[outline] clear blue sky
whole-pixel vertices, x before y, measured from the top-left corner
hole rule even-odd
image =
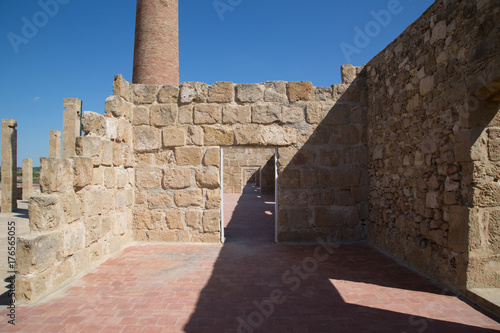
[[[352,0],[348,1],[316,0],[300,1],[286,0],[180,0],[180,81],[200,81],[210,84],[217,81],[232,81],[238,83],[257,83],[271,80],[310,81],[317,86],[329,86],[340,82],[340,65],[347,63],[363,65],[384,48],[432,4],[433,0]],[[0,0],[0,118],[13,118],[18,120],[18,167],[24,158],[32,158],[35,166],[39,166],[39,157],[48,155],[48,136],[50,130],[62,130],[63,98],[80,98],[83,102],[83,109],[103,113],[105,99],[112,94],[113,75],[122,73],[126,80],[131,81],[132,72],[136,0]],[[389,17],[382,15],[378,24],[373,14],[389,8],[393,11]],[[357,50],[346,57],[340,46],[350,45]],[[355,40],[358,30],[370,32],[368,38]],[[41,5],[57,2],[59,8],[49,6]]]

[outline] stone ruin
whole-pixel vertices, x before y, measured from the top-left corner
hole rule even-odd
[[[31,235],[19,237],[16,289],[19,300],[32,302],[67,283],[133,241],[156,242],[221,242],[221,181],[228,185],[226,192],[236,192],[241,185],[229,174],[221,179],[221,147],[236,147],[234,154],[244,154],[249,147],[265,148],[260,161],[240,166],[232,175],[241,175],[244,168],[262,168],[277,151],[278,171],[278,242],[350,242],[365,241],[454,291],[476,301],[475,288],[500,288],[500,54],[498,17],[500,8],[496,0],[457,2],[437,0],[424,14],[364,67],[342,66],[342,83],[327,87],[315,87],[309,82],[287,82],[279,81],[251,84],[185,82],[179,85],[131,84],[119,75],[115,77],[113,95],[106,100],[104,115],[92,112],[81,113],[81,102],[76,99],[64,100],[63,158],[53,155],[41,159],[41,195],[30,198],[29,207]]]

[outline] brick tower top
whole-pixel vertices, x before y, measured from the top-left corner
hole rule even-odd
[[[178,26],[178,0],[137,0],[136,28],[135,35],[134,61],[133,70],[133,83],[146,84],[179,85],[179,49]]]

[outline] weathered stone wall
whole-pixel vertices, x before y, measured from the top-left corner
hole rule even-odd
[[[369,240],[376,246],[454,289],[465,289],[467,268],[469,272],[468,282],[480,276],[482,286],[500,286],[500,273],[498,220],[500,201],[499,168],[497,156],[498,136],[497,103],[488,111],[481,106],[473,92],[488,85],[498,87],[499,71],[498,0],[455,2],[438,0],[398,38],[366,65],[369,94],[368,131],[370,186],[370,211]],[[469,220],[473,229],[469,235]]]
[[[66,159],[54,158],[41,158],[41,171],[40,178],[41,194],[33,197],[29,200],[30,234],[18,237],[17,252],[17,263],[16,296],[20,302],[33,301],[67,283],[74,277],[93,268],[105,257],[115,253],[132,240],[131,234],[132,208],[134,201],[135,174],[133,168],[133,143],[131,119],[133,106],[129,103],[115,103],[115,97],[111,97],[106,103],[106,116],[92,112],[84,112],[81,120],[82,128],[86,135],[77,137],[74,144],[76,155]],[[69,120],[74,124],[74,119]]]
[[[116,100],[134,102],[133,114],[136,184],[133,231],[135,240],[164,241],[188,241],[219,242],[220,235],[220,147],[227,146],[256,147],[278,147],[280,202],[278,237],[280,241],[316,241],[318,237],[328,240],[359,240],[365,237],[363,223],[367,216],[368,179],[366,169],[366,128],[364,79],[356,79],[358,69],[346,65],[343,70],[344,83],[330,88],[316,88],[309,82],[288,82],[278,81],[259,84],[235,84],[228,82],[218,82],[210,86],[197,82],[187,82],[178,86],[132,85],[119,77],[115,83]]]
[[[229,148],[224,150],[224,193],[242,193],[243,188],[253,176],[253,182],[260,186],[262,181],[260,178],[262,170],[275,153],[275,149],[271,148],[264,148],[260,149],[256,148]],[[269,194],[269,177],[270,173],[265,168],[263,181],[265,184],[265,189]],[[274,164],[273,162],[272,185],[274,190]]]

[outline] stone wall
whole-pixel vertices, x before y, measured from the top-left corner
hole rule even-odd
[[[271,148],[264,148],[260,149],[256,148],[228,148],[224,150],[224,193],[242,193],[243,188],[250,180],[261,188],[261,182],[264,182],[264,192],[269,193],[270,182],[274,191],[274,159],[275,149]],[[272,173],[268,171],[265,167],[272,157]],[[261,180],[261,172],[264,171],[263,175],[265,179]],[[268,179],[270,175],[273,179]]]
[[[132,115],[130,103],[114,104],[110,102],[106,107],[106,116],[91,112],[84,112],[81,120],[82,128],[86,135],[77,137],[74,144],[76,155],[66,159],[54,158],[41,158],[41,169],[40,180],[41,194],[33,197],[29,200],[30,234],[18,237],[17,252],[17,264],[16,295],[19,302],[34,301],[67,283],[74,277],[91,269],[107,256],[114,254],[131,241],[132,208],[134,203],[135,173],[133,169],[133,143],[131,119]]]
[[[467,283],[476,285],[498,287],[500,282],[499,219],[500,194],[498,155],[498,89],[499,76],[498,1],[484,1],[450,2],[438,0],[398,38],[366,65],[369,93],[368,132],[370,187],[370,212],[369,239],[371,243],[453,289],[464,290]],[[479,99],[477,91],[490,92]]]
[[[139,85],[131,84],[118,77],[115,82],[114,103],[134,102],[133,123],[136,180],[133,231],[135,240],[152,241],[218,242],[220,238],[220,148],[224,146],[273,148],[278,147],[280,208],[278,237],[280,241],[316,241],[318,237],[331,241],[340,240],[353,241],[365,238],[363,222],[367,217],[368,179],[366,169],[367,150],[366,146],[365,87],[363,79],[356,79],[359,69],[346,65],[342,71],[344,83],[328,88],[313,87],[310,82],[289,82],[277,81],[258,84],[235,84],[228,82],[217,82],[210,86],[200,82],[187,82],[177,86]]]

